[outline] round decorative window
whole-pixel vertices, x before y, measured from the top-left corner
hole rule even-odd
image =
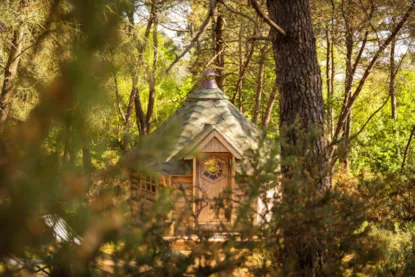
[[[202,172],[201,172],[203,177],[211,181],[216,181],[222,178],[223,177],[223,173],[225,162],[222,160],[214,156],[213,156],[203,162],[202,167]]]

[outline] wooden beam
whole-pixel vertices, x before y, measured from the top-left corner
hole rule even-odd
[[[236,210],[234,207],[234,201],[232,200],[236,200],[235,198],[236,186],[235,179],[236,175],[235,170],[235,165],[236,161],[235,156],[231,155],[231,189],[232,193],[231,200],[232,198],[231,206],[232,210],[231,211],[231,224],[233,224],[235,220],[236,216]]]
[[[193,202],[192,204],[193,214],[197,213],[196,212],[196,194],[197,176],[197,161],[195,156],[193,159],[193,184],[192,182],[193,196],[192,194],[193,200],[192,198]],[[193,221],[193,226],[196,227],[196,223],[194,222]]]

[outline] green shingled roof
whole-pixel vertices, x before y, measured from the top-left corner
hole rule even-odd
[[[250,149],[255,149],[262,132],[232,104],[228,101],[228,97],[218,88],[200,88],[189,94],[184,104],[156,130],[150,136],[150,140],[152,136],[171,136],[170,140],[172,145],[167,152],[156,162],[154,166],[156,170],[165,175],[186,175],[190,173],[192,169],[191,161],[185,161],[180,154],[185,148],[191,144],[204,132],[208,131],[209,128],[217,130],[230,142],[244,153]],[[174,135],[171,131],[171,126],[177,128]]]

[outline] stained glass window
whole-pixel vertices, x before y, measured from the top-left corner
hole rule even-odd
[[[219,179],[219,178],[223,176],[223,171],[224,163],[225,162],[213,156],[204,162],[203,163],[203,173],[202,173],[204,177],[212,181],[215,181]]]

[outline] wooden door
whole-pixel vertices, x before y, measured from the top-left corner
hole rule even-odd
[[[215,203],[215,198],[220,199],[224,191],[230,184],[229,154],[218,153],[206,155],[204,159],[198,159],[198,177],[199,189],[198,196],[200,200],[198,207],[200,211],[198,219],[200,224],[217,224],[226,220],[224,214],[224,208],[220,209],[218,214],[214,209]]]

